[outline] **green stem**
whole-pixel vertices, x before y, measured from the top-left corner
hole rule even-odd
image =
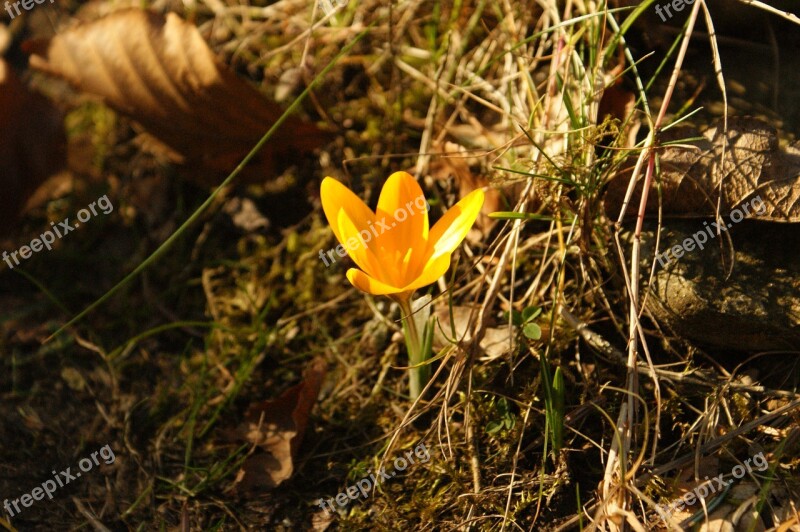
[[[421,394],[429,378],[430,365],[420,365],[426,361],[426,354],[424,350],[423,338],[420,334],[413,316],[409,298],[398,299],[402,315],[403,327],[404,335],[409,358],[409,391],[411,400],[416,400]]]

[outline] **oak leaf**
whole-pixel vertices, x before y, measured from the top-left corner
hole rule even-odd
[[[267,100],[253,87],[219,62],[195,26],[170,13],[165,16],[140,9],[123,9],[92,22],[82,23],[61,32],[48,41],[33,41],[26,43],[25,50],[31,52],[30,65],[36,69],[64,79],[78,90],[98,96],[110,107],[138,122],[148,134],[164,144],[173,160],[197,172],[191,178],[210,185],[237,165],[282,113],[280,106]],[[245,178],[262,179],[271,174],[276,161],[318,148],[326,137],[319,128],[291,117],[283,126],[282,134],[274,136],[245,171]]]
[[[800,222],[800,144],[796,143],[781,149],[775,129],[763,122],[749,118],[730,118],[725,132],[721,121],[701,134],[690,126],[676,127],[659,136],[659,143],[666,146],[658,148],[663,209],[666,215],[685,217],[709,217],[715,215],[719,203],[719,214],[723,216],[760,196],[766,208],[760,215],[752,211],[744,214],[745,218],[779,222]],[[630,168],[615,177],[609,185],[606,197],[606,211],[614,220],[619,213],[630,176]],[[635,215],[642,182],[641,178],[625,215]],[[658,195],[654,189],[648,197],[648,214],[655,215],[658,207]]]
[[[261,449],[248,457],[237,475],[236,481],[239,487],[246,491],[262,488],[273,488],[290,478],[294,470],[294,460],[302,442],[310,413],[316,401],[326,372],[324,359],[315,359],[304,372],[302,382],[290,388],[275,399],[251,404],[245,415],[245,419],[238,429],[240,437]]]

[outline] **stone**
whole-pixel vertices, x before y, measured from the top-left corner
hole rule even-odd
[[[754,220],[744,220],[708,242],[703,249],[694,249],[662,266],[656,261],[656,270],[646,303],[647,308],[659,323],[665,325],[677,335],[699,346],[743,351],[800,350],[800,224],[766,222]],[[684,241],[703,227],[703,219],[673,220],[663,221],[659,251]],[[655,222],[646,222],[642,236],[642,280],[648,279],[654,255]],[[623,233],[624,240],[631,241],[632,228]]]

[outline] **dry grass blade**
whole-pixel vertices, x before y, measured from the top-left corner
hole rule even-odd
[[[800,361],[796,356],[795,313],[778,313],[794,295],[796,271],[787,240],[759,238],[759,230],[800,241],[800,225],[761,220],[793,221],[800,207],[800,146],[781,135],[800,123],[800,105],[788,110],[783,127],[770,118],[750,122],[732,111],[752,95],[735,68],[756,79],[753,100],[797,93],[794,71],[738,60],[773,50],[771,44],[735,36],[720,0],[701,0],[660,22],[666,0],[587,2],[321,0],[285,0],[261,7],[231,0],[153,6],[162,13],[95,4],[43,6],[11,25],[37,37],[34,14],[52,15],[61,33],[39,44],[23,83],[42,86],[66,108],[69,140],[93,148],[90,177],[75,175],[75,190],[30,210],[19,228],[36,237],[40,227],[81,211],[83,195],[108,193],[115,210],[14,272],[0,271],[0,502],[40,483],[54,467],[74,466],[88,443],[110,443],[119,459],[82,478],[76,505],[42,501],[0,523],[0,529],[107,527],[111,529],[510,530],[682,530],[694,522],[742,524],[753,513],[775,531],[796,517],[800,444]],[[458,245],[443,275],[417,290],[437,324],[435,333],[414,321],[431,347],[431,377],[416,400],[410,400],[408,347],[399,322],[412,311],[380,295],[365,297],[347,282],[351,260],[325,212],[320,180],[331,175],[368,206],[380,204],[387,175],[413,167],[429,208],[427,239],[452,206],[475,188],[485,189],[487,214]],[[691,228],[746,203],[759,193],[768,207],[758,221],[743,221],[729,236],[646,273],[660,242],[675,246]],[[770,466],[682,513],[664,508],[762,450]],[[137,149],[140,132],[166,144],[182,169],[203,164],[211,180],[217,167],[236,168],[212,196],[173,178],[179,167]],[[384,272],[413,263],[422,240],[371,238],[369,248]],[[314,157],[300,156],[318,134],[297,121],[275,134],[300,103],[337,133]],[[796,49],[800,34],[784,35],[792,24],[744,5],[742,9],[775,25],[775,59],[786,60],[783,37]],[[248,161],[275,136],[275,146],[250,169],[261,182],[236,187],[240,160],[228,160],[246,147]],[[132,191],[143,182],[160,206],[145,213]],[[62,319],[54,308],[86,308],[86,300],[97,301],[53,335]],[[735,243],[736,275],[725,279],[719,260]],[[264,92],[291,106],[285,113],[261,96]],[[767,289],[755,295],[751,279],[763,279]],[[760,81],[790,79],[764,91]],[[266,183],[274,162],[285,171]],[[713,42],[695,38],[707,26]],[[21,58],[14,39],[9,63]]]
[[[783,11],[758,0],[737,0],[744,4],[753,6],[786,19],[793,23],[800,25],[800,18],[792,13],[791,12]]]
[[[650,188],[654,178],[656,137],[662,126],[686,53],[699,10],[704,4],[703,0],[698,0],[690,14],[661,108],[640,155],[630,181],[617,222],[615,240],[624,271],[626,267],[618,231],[635,187],[639,172],[647,159],[647,168],[639,204],[636,227],[630,262],[630,272],[625,278],[630,301],[629,308],[628,356],[627,361],[628,374],[626,388],[628,392],[627,402],[621,407],[616,429],[621,436],[621,440],[612,440],[607,459],[604,478],[601,487],[602,505],[597,514],[601,521],[607,521],[612,530],[618,529],[617,512],[627,513],[629,507],[626,484],[635,478],[635,471],[624,474],[631,449],[633,429],[636,425],[636,415],[633,399],[638,390],[637,372],[639,339],[641,339],[651,370],[653,365],[648,351],[639,319],[642,312],[639,295],[640,241]],[[660,421],[660,389],[658,381],[654,380],[656,400],[656,413],[654,442],[658,441]]]

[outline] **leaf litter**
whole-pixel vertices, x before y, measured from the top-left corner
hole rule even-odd
[[[609,250],[592,239],[602,234],[582,196],[595,150],[590,121],[581,129],[566,121],[577,110],[560,98],[596,88],[569,68],[580,54],[573,44],[599,28],[576,34],[563,24],[537,41],[520,42],[542,27],[558,24],[546,13],[504,4],[489,12],[468,3],[454,11],[431,12],[432,4],[398,8],[399,25],[383,25],[361,56],[350,57],[331,90],[318,92],[318,107],[345,128],[336,146],[325,146],[326,170],[362,176],[365,197],[380,186],[381,164],[413,166],[413,156],[400,163],[392,149],[453,152],[454,146],[415,141],[453,132],[455,140],[479,143],[466,164],[420,165],[421,180],[440,205],[452,204],[450,191],[492,184],[511,192],[494,200],[547,215],[549,219],[493,225],[504,251],[476,238],[458,273],[466,277],[474,266],[491,287],[477,314],[476,349],[443,358],[441,414],[427,410],[408,425],[396,368],[398,345],[387,335],[371,334],[362,301],[341,287],[344,268],[323,270],[316,259],[317,249],[330,247],[330,236],[313,213],[298,226],[274,227],[247,201],[227,203],[237,233],[222,233],[217,219],[209,219],[196,243],[175,258],[180,265],[143,279],[145,298],[133,289],[122,307],[109,307],[109,316],[131,314],[131,323],[92,322],[79,331],[110,347],[128,337],[111,366],[115,377],[71,392],[99,410],[87,427],[112,426],[129,455],[108,493],[100,483],[85,497],[77,518],[112,523],[121,512],[123,525],[246,528],[245,523],[293,528],[311,513],[315,496],[331,495],[370,466],[404,428],[404,440],[423,436],[441,444],[432,464],[336,519],[341,527],[422,526],[553,527],[590,514],[605,444],[616,434],[597,414],[597,407],[618,402],[602,384],[620,382],[621,366],[596,355],[595,345],[581,340],[557,318],[562,299],[581,305],[581,317],[618,345],[626,343],[616,328],[620,302],[597,275]],[[100,98],[167,147],[174,162],[201,171],[189,179],[205,184],[232,167],[281,111],[215,59],[193,25],[169,15],[125,10],[63,31],[50,41],[31,44],[34,66]],[[792,222],[796,217],[794,148],[778,149],[765,125],[741,123],[729,131],[729,145],[741,167],[719,164],[720,134],[668,131],[660,141],[703,135],[694,147],[664,146],[665,196],[684,215],[713,216],[720,191],[725,210],[760,190],[771,194],[770,218]],[[746,420],[755,420],[753,437],[773,447],[791,432],[774,433],[760,414],[764,397],[791,390],[790,371],[766,372],[744,389],[717,363],[702,364],[707,355],[659,335],[667,347],[657,355],[686,373],[656,368],[673,398],[657,406],[641,387],[649,408],[662,408],[670,417],[672,432],[662,436],[669,453],[693,456],[695,441],[734,431]],[[285,41],[271,42],[263,57],[279,58],[287,42],[312,43],[308,2],[281,2],[262,10],[215,4],[214,13],[198,12],[237,36],[227,49],[255,51],[264,43],[240,32],[262,24],[286,29]],[[57,368],[55,353],[84,361],[86,345],[107,364],[106,351],[76,334],[67,343],[41,351],[13,344],[35,358],[6,372],[16,402],[42,362]],[[566,382],[564,450],[552,454],[547,446],[548,421],[542,413],[543,361],[556,366]],[[352,38],[356,17],[382,16],[381,5],[363,2],[320,31],[321,56]],[[251,452],[235,476],[216,476],[214,465],[226,463],[224,437],[232,426]],[[319,132],[294,121],[277,144],[292,156],[319,146]],[[471,306],[483,296],[476,283],[453,295],[459,332],[472,329]],[[334,363],[331,387],[312,414],[323,373],[307,360],[318,350]],[[3,441],[22,449],[25,436],[11,409],[0,425]],[[510,334],[502,312],[521,313],[536,306],[548,311]],[[281,157],[268,151],[255,163],[251,178],[265,180]],[[561,181],[542,184],[533,177],[509,176],[501,167],[559,176]],[[293,382],[306,366],[302,381],[271,401],[250,400]],[[195,415],[212,426],[223,411],[223,431],[194,432]],[[324,429],[298,453],[310,417]],[[245,496],[232,502],[219,496],[237,482]],[[213,332],[183,318],[213,315]],[[790,460],[787,466],[785,504],[795,496]],[[533,67],[543,60],[544,51],[557,74],[547,76]],[[528,122],[537,147],[527,145],[517,126]],[[300,75],[285,77],[281,97],[296,89]],[[141,332],[173,319],[175,331]],[[125,389],[127,408],[118,408],[117,377]],[[528,103],[559,103],[540,116]],[[47,415],[36,431],[53,440]],[[790,400],[781,396],[768,410],[779,412]],[[45,405],[66,401],[39,391]],[[573,246],[572,231],[582,233],[581,247]],[[183,69],[196,53],[197,70]],[[200,269],[204,292],[197,302]],[[428,99],[431,86],[443,98]],[[541,164],[540,146],[551,160]],[[190,445],[196,434],[204,445]]]

